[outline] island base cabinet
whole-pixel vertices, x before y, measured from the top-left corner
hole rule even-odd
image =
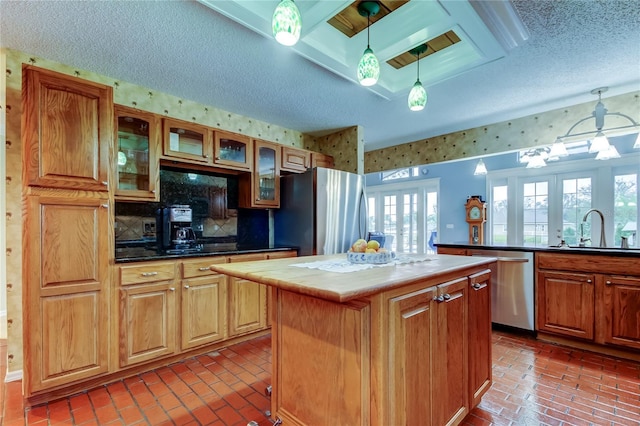
[[[604,305],[602,311],[604,314],[604,343],[616,345],[640,350],[640,277],[630,277],[609,275],[603,277],[604,284],[603,289],[603,297],[599,298]]]
[[[274,367],[272,403],[272,412],[287,425],[333,426],[338,425],[369,425],[369,364],[368,337],[370,333],[370,311],[367,304],[355,302],[340,304],[277,289],[276,324],[272,333],[272,340]]]

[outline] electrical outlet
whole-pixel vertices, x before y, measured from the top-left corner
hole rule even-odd
[[[143,237],[155,237],[156,235],[156,223],[155,219],[143,219],[142,228],[142,233]]]

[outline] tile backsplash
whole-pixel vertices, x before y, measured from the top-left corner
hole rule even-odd
[[[158,209],[176,204],[189,205],[192,210],[192,226],[199,238],[236,237],[238,233],[238,211],[237,207],[238,181],[235,176],[225,176],[166,168],[160,171],[160,203],[148,202],[137,203],[125,202],[116,202],[115,219],[115,231],[116,241],[155,239],[156,213]]]

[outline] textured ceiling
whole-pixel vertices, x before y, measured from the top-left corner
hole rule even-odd
[[[500,58],[426,87],[429,97],[427,107],[421,112],[408,111],[405,92],[386,99],[332,72],[197,2],[175,1],[0,1],[0,45],[205,104],[306,133],[319,134],[354,125],[364,126],[366,151],[515,118],[596,99],[589,91],[603,85],[611,88],[602,98],[640,89],[640,4],[635,0],[616,0],[512,1],[529,33],[529,39]],[[425,81],[428,70],[421,66],[421,80]],[[460,0],[438,2],[446,7]],[[637,117],[640,111],[626,112]]]

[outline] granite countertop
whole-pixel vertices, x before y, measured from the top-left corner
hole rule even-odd
[[[328,271],[315,267],[295,267],[296,264],[323,262],[343,264],[346,260],[346,254],[309,256],[293,258],[211,265],[211,270],[229,275],[272,286],[285,290],[341,303],[417,282],[425,282],[430,279],[438,279],[450,274],[470,268],[479,267],[495,262],[497,258],[441,255],[404,255],[409,258],[415,257],[415,261],[406,261],[402,263],[393,262],[380,266],[373,266],[368,269],[349,272]]]
[[[461,243],[439,243],[435,246],[454,248],[461,248],[481,250],[517,251],[536,252],[558,252],[576,254],[601,255],[605,255],[623,257],[640,257],[640,248],[633,248],[625,249],[614,247],[580,247],[566,246],[560,247],[556,246],[542,247],[512,246],[504,246],[476,245]]]
[[[144,245],[130,244],[123,247],[116,246],[115,255],[115,263],[137,262],[157,260],[185,258],[203,257],[246,254],[277,251],[298,250],[294,247],[276,246],[253,246],[239,245],[235,243],[203,243],[199,251],[184,250],[186,251],[159,250],[151,245]]]

